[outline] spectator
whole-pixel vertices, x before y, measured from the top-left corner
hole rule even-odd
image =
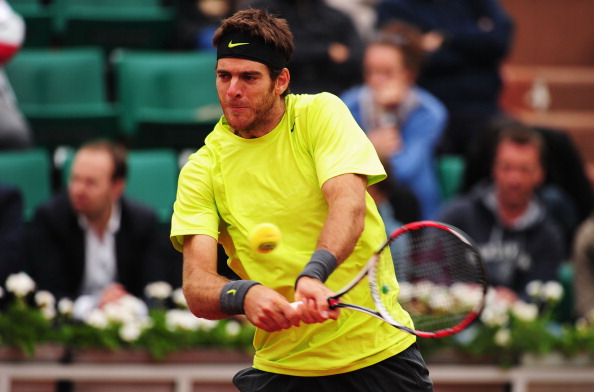
[[[592,214],[582,223],[576,232],[572,258],[575,267],[574,272],[574,279],[575,309],[579,317],[591,317],[594,313],[594,214]]]
[[[245,1],[241,4],[245,7],[263,8],[286,19],[293,33],[295,41],[295,52],[289,66],[291,70],[291,93],[310,93],[329,92],[338,94],[359,82],[361,78],[361,63],[363,51],[363,42],[352,20],[344,13],[325,4],[324,0],[257,0]]]
[[[31,223],[27,238],[28,247],[31,275],[40,289],[48,290],[58,298],[66,297],[75,300],[75,317],[82,318],[92,309],[129,293],[141,299],[146,284],[155,281],[167,280],[169,271],[162,257],[165,250],[159,247],[168,243],[158,238],[159,228],[154,211],[122,195],[125,185],[127,166],[124,148],[110,142],[99,141],[86,144],[79,149],[73,160],[68,190],[55,196],[38,208]]]
[[[24,232],[23,208],[23,199],[19,189],[7,184],[0,184],[0,286],[4,286],[7,278],[10,274],[17,273],[24,269],[22,250],[22,244]],[[0,295],[0,310],[4,304]]]
[[[585,166],[579,152],[567,134],[559,130],[540,127],[533,127],[543,138],[546,148],[545,167],[546,177],[538,192],[543,201],[548,205],[548,209],[562,226],[566,244],[565,248],[569,251],[573,242],[573,236],[579,224],[589,216],[594,205],[594,192],[585,170]],[[487,132],[480,137],[466,158],[466,168],[464,176],[463,192],[470,190],[475,184],[490,176],[490,169],[493,158],[493,146],[501,129],[512,126],[523,127],[519,121],[503,116],[493,121]]]
[[[364,130],[374,145],[381,159],[390,164],[391,170],[397,181],[407,186],[413,191],[420,203],[423,219],[434,219],[441,202],[441,194],[436,170],[435,151],[447,121],[447,112],[442,103],[427,91],[414,84],[423,63],[424,53],[420,43],[421,35],[414,27],[400,23],[385,26],[379,34],[366,48],[364,58],[364,84],[348,90],[341,97],[359,124]]]
[[[450,114],[449,125],[440,144],[440,153],[464,154],[473,137],[484,129],[490,118],[501,112],[498,102],[502,84],[500,73],[500,64],[509,52],[512,36],[512,21],[497,0],[384,0],[377,6],[378,22],[380,27],[392,20],[401,20],[418,26],[424,33],[424,47],[430,54],[420,75],[419,84],[437,96],[446,106]]]
[[[349,16],[357,29],[360,36],[365,43],[372,38],[376,34],[377,17],[375,7],[379,0],[352,0],[348,1],[340,0],[325,0],[326,4],[343,12]]]
[[[174,47],[180,49],[213,50],[212,43],[212,37],[221,20],[222,19],[231,15],[235,9],[235,0],[176,0],[177,12],[176,33],[174,41]]]
[[[9,149],[20,149],[32,146],[32,136],[28,125],[18,108],[16,104],[16,100],[8,79],[3,68],[18,51],[22,45],[25,33],[25,27],[24,22],[21,16],[15,13],[5,0],[0,0],[0,150]]]
[[[439,220],[454,225],[469,234],[476,242],[487,265],[489,279],[492,285],[506,288],[526,300],[530,299],[525,292],[526,284],[534,280],[548,281],[557,279],[558,269],[564,257],[563,237],[561,228],[552,218],[545,206],[537,197],[536,190],[544,179],[544,143],[539,134],[529,128],[523,127],[509,127],[502,130],[496,143],[496,148],[492,168],[493,182],[478,184],[471,192],[461,195],[445,206]]]

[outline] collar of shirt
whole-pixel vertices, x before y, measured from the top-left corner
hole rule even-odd
[[[111,213],[106,230],[106,234],[110,234],[113,235],[119,230],[121,221],[121,211],[119,203],[115,203],[112,207]],[[90,225],[88,220],[83,214],[78,214],[78,222],[80,227],[86,232],[90,229]]]

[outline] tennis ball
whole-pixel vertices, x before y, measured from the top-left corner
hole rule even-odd
[[[250,244],[254,250],[260,253],[268,253],[274,250],[279,244],[281,240],[281,233],[277,226],[273,224],[269,223],[263,223],[258,225],[252,229],[249,235],[249,240]]]

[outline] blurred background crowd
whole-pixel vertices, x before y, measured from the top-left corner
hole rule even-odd
[[[560,280],[568,289],[566,318],[588,315],[594,305],[594,106],[594,33],[583,0],[492,0],[0,0],[0,286],[12,272],[27,271],[41,288],[74,300],[80,316],[125,292],[143,297],[142,287],[159,279],[181,286],[181,257],[169,243],[168,234],[178,172],[190,152],[197,150],[221,115],[214,82],[215,53],[210,40],[221,19],[244,7],[264,7],[286,18],[295,36],[296,50],[289,66],[293,94],[329,92],[339,95],[374,145],[389,174],[388,180],[369,189],[390,231],[404,223],[428,218],[454,224],[476,239],[494,284],[503,297],[526,298],[525,285],[532,280]],[[233,278],[222,255],[220,272]]]

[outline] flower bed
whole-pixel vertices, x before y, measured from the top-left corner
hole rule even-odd
[[[111,352],[123,350],[148,352],[153,359],[162,360],[175,353],[179,353],[196,348],[246,352],[251,353],[254,327],[238,319],[214,321],[197,318],[188,309],[180,289],[173,291],[163,281],[147,286],[147,293],[156,303],[147,311],[137,298],[127,296],[100,309],[94,309],[83,321],[72,318],[73,302],[62,298],[58,303],[48,291],[35,291],[35,284],[24,272],[8,277],[5,290],[13,297],[7,309],[0,314],[0,347],[18,347],[25,355],[33,356],[38,345],[61,345],[71,352],[97,349]],[[171,297],[178,307],[171,309],[164,306],[165,300]],[[0,294],[4,294],[0,286]]]
[[[159,282],[147,286],[146,294],[156,304],[143,313],[138,300],[133,297],[125,297],[116,303],[92,311],[86,319],[77,322],[72,316],[72,302],[64,299],[57,302],[49,292],[35,291],[35,283],[24,273],[9,276],[5,286],[7,294],[0,286],[0,296],[5,294],[14,297],[8,308],[0,314],[0,347],[20,349],[26,356],[34,356],[38,347],[64,347],[74,360],[83,358],[91,352],[96,354],[123,351],[150,358],[155,361],[170,360],[190,361],[195,357],[195,349],[235,353],[246,360],[251,355],[254,327],[241,319],[214,321],[196,318],[188,309],[181,289],[173,290],[165,283]],[[503,299],[496,290],[490,290],[485,308],[478,322],[458,335],[440,339],[418,339],[421,350],[428,361],[477,363],[486,361],[504,366],[511,366],[528,357],[537,358],[555,354],[568,359],[590,362],[594,355],[594,317],[579,320],[575,323],[561,323],[556,320],[555,308],[563,294],[561,286],[555,282],[532,282],[529,288],[532,299],[531,303],[518,300]],[[177,306],[173,309],[164,307],[165,300],[170,300]]]
[[[556,282],[543,283],[536,281],[530,283],[527,288],[532,300],[528,302],[517,299],[502,298],[494,288],[489,290],[485,307],[478,321],[466,330],[456,335],[444,339],[418,340],[424,354],[430,362],[433,355],[440,359],[444,350],[455,353],[471,362],[480,362],[484,360],[507,367],[523,362],[523,358],[540,358],[552,355],[563,358],[569,363],[578,358],[583,362],[586,357],[586,362],[592,363],[594,356],[594,314],[586,319],[580,319],[575,322],[559,322],[556,311],[557,307],[563,296],[562,286]]]

